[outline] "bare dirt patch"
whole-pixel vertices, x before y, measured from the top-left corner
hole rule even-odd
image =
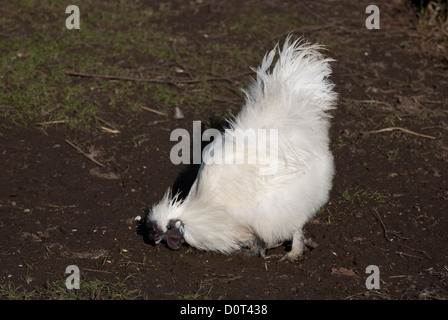
[[[287,1],[165,2],[145,1],[123,14],[111,8],[103,14],[130,16],[143,9],[171,34],[164,58],[159,51],[152,57],[138,51],[119,52],[107,61],[123,67],[135,77],[156,77],[160,79],[194,79],[240,75],[257,65],[264,53],[291,30],[327,45],[329,56],[336,59],[332,66],[340,102],[334,116],[331,137],[337,171],[330,201],[306,228],[306,235],[319,244],[296,263],[281,263],[274,259],[266,260],[241,253],[228,256],[194,250],[186,246],[175,252],[162,245],[154,246],[140,233],[135,217],[144,216],[148,208],[159,200],[169,186],[188,186],[195,174],[186,166],[175,166],[170,161],[170,131],[179,127],[192,131],[192,120],[202,120],[205,126],[215,126],[222,118],[238,111],[244,97],[236,90],[249,84],[249,75],[225,78],[193,84],[159,84],[150,86],[130,81],[128,91],[114,91],[114,87],[127,81],[76,77],[61,73],[61,85],[97,88],[85,97],[99,109],[97,116],[120,129],[116,134],[99,129],[106,123],[97,120],[97,129],[70,127],[66,123],[37,125],[43,121],[55,120],[44,113],[24,125],[15,123],[10,116],[19,107],[10,100],[1,104],[3,116],[0,128],[0,258],[0,298],[136,298],[161,299],[448,299],[447,174],[448,170],[447,105],[448,101],[446,64],[422,52],[420,45],[425,37],[416,27],[418,20],[410,7],[398,2],[381,4],[381,29],[371,31],[364,27],[366,2],[329,1],[325,3]],[[123,285],[110,296],[74,294],[55,289],[54,283],[65,283],[65,268],[73,263],[81,269],[81,284]],[[368,265],[377,265],[381,273],[381,289],[369,291],[365,285]],[[157,105],[168,117],[136,108],[130,113],[118,104],[135,101],[141,107],[141,95],[149,106]],[[4,29],[0,35],[5,40],[29,32],[28,21],[22,21],[22,27]],[[104,65],[83,63],[84,72],[101,73]],[[107,55],[100,43],[81,49]],[[181,108],[186,118],[177,120],[172,117],[175,106]],[[268,253],[281,253],[285,248],[280,246]],[[4,68],[5,75],[13,75],[13,69]],[[53,66],[41,66],[45,75]],[[129,32],[142,26],[128,25]],[[69,144],[67,140],[77,146],[84,154]],[[201,64],[192,57],[203,57]],[[85,156],[90,155],[103,166]],[[45,22],[50,30],[53,23]]]

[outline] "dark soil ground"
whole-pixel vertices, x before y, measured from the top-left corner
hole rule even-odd
[[[446,61],[428,53],[426,29],[422,28],[413,7],[400,1],[380,3],[380,30],[367,30],[365,25],[367,1],[204,1],[142,1],[127,5],[100,5],[104,19],[109,19],[108,38],[118,46],[129,38],[128,49],[111,52],[104,42],[77,42],[72,52],[88,58],[67,61],[62,54],[51,58],[52,64],[38,64],[40,74],[17,87],[14,83],[18,68],[14,61],[30,57],[32,53],[21,51],[21,40],[42,43],[42,39],[29,40],[37,20],[44,26],[41,31],[54,41],[63,41],[62,29],[67,14],[49,0],[44,7],[30,1],[30,6],[10,5],[1,9],[0,54],[9,59],[3,60],[0,141],[0,298],[13,299],[319,299],[448,299],[448,219],[447,215],[448,131],[447,119],[448,85]],[[204,128],[216,126],[228,115],[237,113],[244,101],[238,88],[248,86],[250,67],[256,67],[265,53],[290,32],[327,45],[326,55],[333,58],[333,77],[340,100],[332,121],[331,142],[337,169],[330,201],[305,228],[306,235],[319,244],[297,263],[285,263],[240,253],[229,256],[199,251],[185,246],[175,252],[163,245],[154,246],[140,233],[135,217],[144,216],[148,208],[160,200],[168,187],[188,187],[192,177],[187,165],[173,165],[170,161],[170,131],[182,127],[192,133],[192,120],[201,120]],[[51,90],[41,93],[54,98],[46,108],[32,112],[25,107],[41,96],[34,95],[28,104],[20,99],[40,83],[45,83],[46,76],[56,77]],[[79,109],[55,115],[54,106],[64,110],[66,99],[58,94],[74,86],[84,91],[78,98],[96,109],[84,118]],[[143,82],[71,76],[63,73],[67,69],[93,74],[115,74],[137,78],[170,79],[169,83],[156,84]],[[81,290],[65,289],[66,269],[70,264],[78,266],[81,273]],[[95,24],[92,1],[80,2],[82,33]],[[380,289],[366,289],[366,267],[377,265],[380,272]],[[125,19],[146,12],[152,25]],[[143,37],[149,27],[157,35],[169,35],[168,39]],[[130,106],[145,106],[165,112],[168,117]],[[179,121],[172,117],[174,107],[179,107],[186,116]],[[77,151],[75,145],[105,166],[99,166]],[[180,83],[185,79],[215,79],[191,84]],[[105,132],[100,127],[116,128],[120,133]],[[114,31],[112,21],[126,23]],[[282,253],[286,248],[279,247],[267,253]],[[7,93],[19,88],[18,99]],[[34,19],[26,19],[26,12],[34,12]],[[165,97],[156,97],[162,90],[169,90]],[[145,52],[147,46],[154,45],[156,51]]]

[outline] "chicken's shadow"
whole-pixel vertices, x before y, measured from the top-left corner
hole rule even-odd
[[[173,196],[179,192],[179,199],[185,199],[189,193],[192,186],[195,181],[199,171],[201,164],[189,164],[179,175],[176,179],[172,187]],[[217,117],[213,117],[209,119],[210,121],[210,128],[216,129],[222,132],[229,126],[227,121],[223,118]],[[209,141],[201,141],[201,154],[206,146],[212,142]],[[201,136],[206,129],[205,127],[201,127]]]
[[[144,211],[144,218],[141,219],[136,222],[136,231],[137,235],[143,236],[142,237],[145,244],[149,244],[154,245],[154,243],[149,237],[149,231],[147,227],[147,217],[149,213],[150,209],[148,208],[147,207]]]

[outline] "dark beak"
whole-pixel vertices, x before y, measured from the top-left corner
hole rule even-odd
[[[146,225],[148,230],[148,235],[149,239],[155,242],[156,244],[160,242],[164,236],[164,234],[162,230],[158,227],[156,223],[152,221],[148,221]]]
[[[180,220],[171,220],[169,225],[169,229],[164,233],[158,226],[156,222],[152,221],[148,221],[146,225],[148,230],[148,235],[149,239],[157,244],[164,238],[169,248],[174,250],[178,250],[181,246],[184,241],[183,233],[184,235],[184,227]]]
[[[172,228],[166,232],[166,242],[169,247],[174,250],[178,250],[182,245],[183,241],[184,243],[183,235],[179,229]]]

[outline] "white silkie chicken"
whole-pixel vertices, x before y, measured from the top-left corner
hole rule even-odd
[[[214,139],[203,152],[203,161],[196,179],[187,197],[181,201],[168,190],[161,202],[152,207],[146,220],[150,239],[157,243],[164,239],[169,247],[176,250],[185,242],[191,246],[201,250],[214,251],[228,254],[247,247],[265,258],[265,250],[288,240],[292,240],[291,250],[281,259],[293,261],[301,256],[304,249],[303,226],[328,200],[334,173],[333,157],[329,149],[329,110],[334,109],[338,96],[333,90],[334,85],[329,79],[331,69],[329,64],[332,60],[324,57],[319,53],[320,45],[305,43],[300,39],[291,43],[289,36],[281,49],[277,46],[265,56],[260,67],[256,71],[257,77],[246,92],[246,103],[238,116],[229,122],[230,129],[219,139]],[[270,146],[271,158],[260,157],[258,148],[246,150],[242,153],[233,149],[236,136],[249,129],[265,129],[277,132],[273,139],[269,133],[259,139]],[[225,154],[237,158],[248,157],[257,152],[256,162],[240,164],[217,163],[209,160],[214,156]],[[267,174],[261,171],[267,166],[277,169]],[[278,47],[279,58],[272,69],[271,67]]]

